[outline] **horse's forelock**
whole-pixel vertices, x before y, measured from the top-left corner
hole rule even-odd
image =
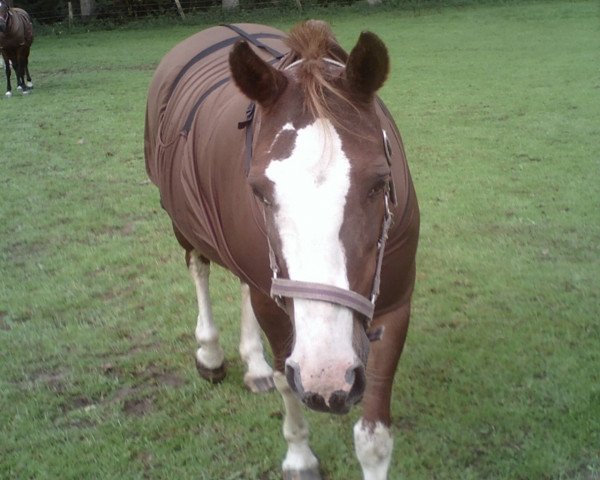
[[[306,60],[318,60],[328,55],[333,47],[337,42],[330,26],[325,22],[317,20],[309,20],[296,25],[290,32],[286,40],[287,45],[300,57]]]
[[[339,45],[329,24],[318,20],[308,20],[294,27],[289,33],[286,43],[294,54],[295,58],[303,60],[298,64],[299,80],[305,94],[305,107],[317,118],[329,118],[334,124],[339,123],[329,104],[332,99],[338,99],[351,105],[350,101],[342,90],[332,82],[332,78],[328,75],[327,70],[330,65],[322,60],[331,59],[343,63],[347,61],[347,54]]]

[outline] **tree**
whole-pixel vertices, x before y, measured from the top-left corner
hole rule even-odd
[[[222,8],[226,10],[229,10],[237,8],[239,5],[239,0],[222,0]]]
[[[95,0],[80,0],[81,15],[83,20],[89,19],[93,17],[95,14],[96,7],[96,3]]]

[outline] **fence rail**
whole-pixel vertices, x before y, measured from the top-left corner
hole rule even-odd
[[[105,20],[124,21],[152,16],[178,16],[184,18],[186,14],[197,13],[213,8],[260,7],[293,5],[297,5],[296,0],[110,0],[98,1],[88,0],[56,1],[40,1],[13,0],[14,6],[24,8],[36,23],[49,24],[60,22],[73,22],[94,20]],[[329,0],[308,0],[308,1],[325,3]],[[344,0],[348,3],[354,0]]]
[[[177,16],[184,17],[188,14],[193,14],[217,8],[232,9],[237,7],[250,8],[279,7],[283,9],[295,9],[319,5],[331,5],[332,1],[337,5],[346,5],[354,3],[360,0],[70,0],[8,0],[8,3],[26,10],[35,22],[42,24],[51,24],[61,22],[74,22],[96,20],[125,21],[152,16]],[[409,7],[417,7],[425,3],[437,3],[444,0],[366,0],[371,4],[383,2],[388,2],[394,5]],[[468,2],[477,0],[463,0]]]

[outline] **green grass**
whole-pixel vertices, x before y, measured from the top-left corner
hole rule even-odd
[[[575,1],[425,10],[418,15],[390,10],[359,11],[321,10],[319,15],[331,21],[340,41],[349,49],[364,27],[377,32],[389,46],[393,70],[382,94],[402,130],[422,208],[422,229],[412,325],[396,381],[393,408],[396,440],[390,479],[600,479],[600,239],[600,91],[598,9],[596,3]],[[146,90],[154,68],[167,50],[201,26],[160,26],[155,28],[40,36],[34,45],[30,64],[36,86],[34,94],[0,101],[2,124],[0,159],[0,479],[152,478],[275,479],[285,450],[281,432],[282,406],[277,394],[255,397],[242,387],[243,366],[236,353],[239,314],[237,281],[220,269],[213,272],[212,292],[230,367],[228,379],[216,388],[198,379],[193,365],[195,309],[194,291],[155,188],[147,182],[143,161],[143,128]],[[312,446],[321,459],[325,479],[358,479],[360,473],[352,451],[351,426],[360,414],[358,408],[345,418],[309,413]],[[286,29],[297,20],[290,16],[274,23]]]

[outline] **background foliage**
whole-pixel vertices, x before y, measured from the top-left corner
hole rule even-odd
[[[178,15],[174,0],[95,0],[96,12],[93,20],[102,22],[121,23],[150,16],[157,17],[169,16],[174,17]],[[345,5],[365,3],[365,0],[240,0],[239,5],[242,10],[250,10],[258,8],[279,9],[279,15],[290,10],[297,10],[298,1],[303,9],[315,7],[324,7],[339,8]],[[68,15],[68,0],[9,0],[16,6],[26,9],[37,23],[48,24],[67,21]],[[460,6],[498,3],[491,0],[380,0],[387,6],[419,12],[423,9],[436,8],[441,8],[445,6]],[[220,9],[222,0],[180,0],[183,10],[188,14],[198,14],[214,8]],[[71,0],[75,19],[80,19],[80,7],[79,0]],[[509,4],[518,5],[521,0],[503,0],[502,4]]]

